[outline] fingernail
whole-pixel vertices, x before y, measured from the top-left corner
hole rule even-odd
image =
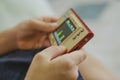
[[[64,46],[58,46],[62,49],[66,49],[66,47]]]

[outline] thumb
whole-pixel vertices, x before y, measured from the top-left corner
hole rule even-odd
[[[62,46],[54,46],[50,47],[46,49],[39,53],[45,56],[48,60],[50,60],[65,53],[66,52],[66,48]]]

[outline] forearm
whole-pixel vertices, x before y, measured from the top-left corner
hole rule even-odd
[[[115,75],[110,72],[111,71],[107,69],[109,68],[107,68],[99,61],[92,56],[90,55],[88,55],[88,56],[84,62],[79,65],[79,69],[81,73],[85,80],[118,80]]]
[[[14,29],[9,29],[11,30],[7,30],[3,32],[0,32],[0,56],[6,54],[6,53],[16,49],[16,39],[15,34],[16,36],[15,31]]]

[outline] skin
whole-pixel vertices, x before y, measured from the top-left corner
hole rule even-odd
[[[66,53],[66,48],[62,46],[52,46],[36,54],[34,58],[26,75],[25,80],[76,80],[78,76],[78,69],[79,69],[84,79],[85,80],[119,80],[115,75],[110,72],[111,71],[99,61],[95,58],[93,57],[83,50],[74,51],[70,53]],[[50,46],[50,43],[48,39],[48,34],[52,32],[56,29],[58,28],[58,26],[55,22],[59,19],[55,17],[39,17],[41,18],[37,18],[24,21],[13,28],[0,33],[0,54],[1,56],[11,51],[19,49],[21,50],[25,50],[41,48],[45,47]],[[86,57],[87,55],[87,59]]]
[[[48,38],[48,34],[53,31],[58,27],[56,23],[54,22],[56,22],[58,18],[54,17],[41,17],[39,18],[38,18],[27,20],[19,24],[15,27],[13,28],[0,33],[0,55],[3,55],[7,53],[8,52],[18,49],[24,50],[35,49],[45,47],[50,45]],[[7,44],[7,48],[6,46]]]
[[[50,47],[37,54],[34,58],[30,67],[28,71],[28,73],[25,79],[26,80],[77,80],[78,74],[78,67],[79,63],[80,63],[84,60],[86,56],[85,55],[82,51],[78,50],[80,51],[75,51],[71,53],[65,54],[64,53],[66,52],[66,48],[65,48],[61,46],[54,46]]]

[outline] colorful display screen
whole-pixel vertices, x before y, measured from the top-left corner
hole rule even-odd
[[[76,28],[75,27],[69,18],[67,19],[66,20],[54,33],[55,38],[58,44],[62,43]]]

